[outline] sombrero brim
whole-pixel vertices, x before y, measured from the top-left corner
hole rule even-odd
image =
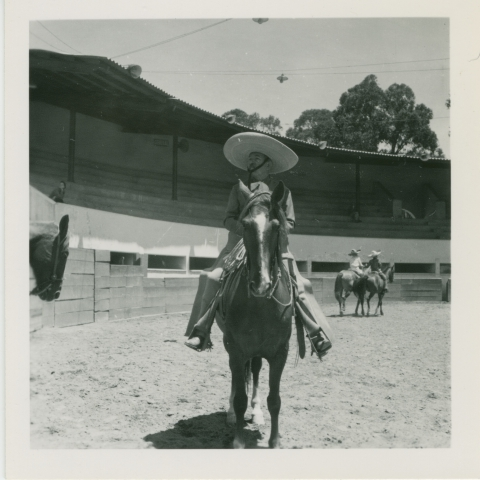
[[[270,158],[273,163],[271,173],[278,173],[286,171],[295,166],[298,161],[298,156],[289,148],[278,140],[263,134],[250,132],[235,135],[228,139],[224,146],[224,154],[228,161],[240,169],[247,170],[248,166],[248,157],[250,153],[255,152],[262,153]]]
[[[374,251],[372,253],[367,256],[372,257],[377,256],[381,254],[381,251],[378,252]]]

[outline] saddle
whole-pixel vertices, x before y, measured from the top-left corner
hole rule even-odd
[[[245,247],[241,239],[231,252],[224,260],[224,270],[221,279],[221,286],[214,299],[211,306],[213,315],[217,314],[220,318],[216,318],[224,323],[227,309],[237,289],[242,275],[246,275],[246,264],[247,260]],[[302,321],[296,313],[294,316],[299,350],[299,355],[302,360],[305,356],[306,348]],[[293,289],[292,302],[293,310],[295,311],[297,292],[297,286],[294,273],[290,267],[288,273],[291,279],[291,288]]]

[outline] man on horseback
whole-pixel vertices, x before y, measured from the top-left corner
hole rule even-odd
[[[356,250],[352,249],[350,253],[348,255],[351,257],[350,262],[349,270],[355,272],[358,276],[360,278],[364,276],[363,263],[358,253],[362,250],[360,249]]]
[[[365,266],[370,267],[371,272],[377,274],[384,280],[385,284],[384,291],[387,292],[389,291],[387,285],[387,278],[385,274],[383,273],[382,269],[382,265],[378,257],[381,253],[381,251],[376,252],[378,251],[373,250],[369,257],[372,257]]]
[[[217,313],[218,297],[225,265],[225,259],[243,239],[243,224],[238,220],[248,200],[238,183],[231,189],[224,225],[229,232],[227,243],[212,268],[201,273],[199,285],[186,333],[189,337],[185,345],[197,351],[202,351],[211,345],[209,334]],[[224,147],[224,153],[229,163],[249,172],[248,185],[251,192],[272,192],[278,183],[271,175],[289,170],[297,163],[298,157],[293,151],[280,142],[266,135],[248,132],[235,135],[228,140]],[[295,261],[287,245],[282,251],[283,262],[296,286],[295,291],[295,316],[300,319],[311,343],[313,353],[322,358],[332,346],[332,336],[330,326],[314,297],[311,283],[300,275]],[[295,227],[295,218],[291,193],[287,188],[280,205],[285,214],[289,232]]]

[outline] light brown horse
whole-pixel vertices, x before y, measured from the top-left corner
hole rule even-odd
[[[361,277],[354,272],[350,270],[342,270],[336,277],[334,290],[336,299],[339,305],[339,314],[342,316],[345,309],[345,302],[349,295],[353,292],[357,297],[356,289]],[[357,310],[355,312],[357,315]]]
[[[247,408],[246,371],[252,370],[254,387],[252,403],[255,422],[262,423],[262,416],[259,410],[258,389],[258,376],[261,366],[261,359],[265,358],[270,365],[269,376],[269,392],[267,403],[271,418],[270,448],[279,448],[280,444],[279,423],[280,401],[280,381],[288,354],[294,309],[293,300],[293,288],[288,269],[284,265],[281,253],[287,239],[287,227],[285,214],[281,208],[281,202],[285,193],[284,185],[281,181],[271,194],[267,192],[252,194],[244,187],[249,200],[240,217],[244,228],[243,240],[246,252],[243,263],[231,281],[235,286],[225,293],[226,298],[224,344],[229,356],[229,362],[232,375],[232,383],[231,408],[228,415],[228,422],[236,422],[235,436],[233,444],[234,448],[245,448],[244,427],[244,416]]]
[[[376,293],[378,296],[378,303],[374,315],[377,315],[378,310],[380,310],[380,314],[384,315],[382,306],[383,304],[383,298],[385,294],[385,290],[387,283],[377,272],[371,272],[363,278],[361,280],[354,288],[354,292],[358,299],[355,312],[356,314],[360,303],[363,316],[364,312],[364,297],[368,291],[367,302],[368,307],[367,314],[368,317],[370,313],[370,300]],[[381,269],[387,278],[388,283],[394,282],[395,264],[393,264]]]

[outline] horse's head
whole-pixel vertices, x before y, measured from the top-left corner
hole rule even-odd
[[[29,294],[38,295],[43,301],[51,301],[59,298],[62,286],[65,268],[69,252],[68,229],[69,217],[66,215],[60,220],[58,234],[55,235],[48,231],[43,233],[39,233],[30,239],[30,263],[35,276],[37,285]]]
[[[247,257],[248,285],[252,294],[258,297],[265,297],[272,288],[272,276],[276,262],[281,263],[280,252],[284,249],[287,239],[286,228],[286,217],[280,205],[285,193],[285,188],[283,181],[279,183],[272,193],[265,191],[251,193],[240,181],[240,189],[247,199],[246,205],[240,216],[244,231],[243,236]]]
[[[389,282],[392,283],[394,281],[395,265],[396,264],[392,263],[389,268],[388,277]]]

